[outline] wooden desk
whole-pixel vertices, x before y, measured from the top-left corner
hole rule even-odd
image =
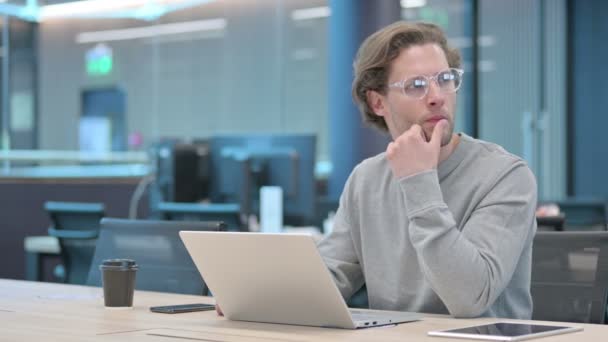
[[[222,317],[217,317],[214,311],[187,313],[171,315],[149,312],[149,306],[206,302],[213,302],[212,298],[195,296],[136,291],[133,309],[111,310],[104,308],[100,288],[48,283],[7,280],[0,280],[0,340],[5,341],[150,341],[295,341],[421,341],[450,342],[447,338],[430,337],[425,334],[430,330],[454,328],[495,321],[497,319],[455,319],[437,315],[426,316],[422,321],[402,324],[397,326],[382,327],[358,330],[346,330],[230,321]],[[608,334],[608,326],[580,324],[585,330],[580,332],[537,339],[543,342],[576,341],[605,341]]]

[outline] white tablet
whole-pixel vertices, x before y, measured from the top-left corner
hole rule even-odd
[[[495,323],[440,331],[429,331],[428,335],[433,336],[461,338],[496,341],[518,341],[547,336],[584,330],[582,327],[556,326],[548,325],[531,324],[513,323],[499,322]]]

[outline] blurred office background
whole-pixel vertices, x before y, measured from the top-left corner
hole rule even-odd
[[[41,203],[48,200],[102,202],[108,215],[125,217],[135,209],[137,218],[153,216],[160,202],[194,202],[207,197],[217,183],[200,169],[194,177],[205,178],[186,199],[177,193],[177,151],[188,146],[201,158],[207,158],[215,136],[305,135],[315,137],[310,168],[314,177],[308,200],[317,208],[336,201],[351,169],[361,160],[384,150],[388,137],[363,126],[351,99],[352,61],[357,48],[366,36],[388,23],[400,20],[433,22],[443,27],[453,45],[461,49],[466,80],[459,96],[456,129],[478,138],[495,142],[527,160],[538,178],[540,200],[575,198],[605,199],[608,195],[608,160],[603,141],[608,97],[605,38],[608,31],[608,4],[602,0],[120,0],[8,0],[0,1],[1,51],[0,80],[1,176],[4,189],[2,216],[8,245],[19,245],[24,235],[44,234],[48,221]],[[23,277],[21,262],[0,277]],[[306,225],[318,224],[318,217],[297,221]],[[30,221],[31,232],[15,222]],[[281,166],[294,174],[296,166]]]

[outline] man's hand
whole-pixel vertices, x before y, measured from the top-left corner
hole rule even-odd
[[[428,170],[437,168],[441,146],[441,142],[444,130],[448,123],[447,120],[441,120],[435,125],[430,142],[426,141],[424,133],[420,125],[415,124],[409,129],[388,145],[386,152],[387,158],[394,176],[398,179]]]

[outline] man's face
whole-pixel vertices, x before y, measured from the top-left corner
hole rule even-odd
[[[433,129],[439,120],[444,119],[448,120],[448,125],[444,132],[441,145],[445,146],[450,142],[454,127],[454,114],[456,103],[456,94],[442,91],[435,80],[430,80],[426,95],[421,98],[413,98],[405,95],[401,88],[389,87],[386,96],[376,93],[370,97],[370,103],[376,114],[384,117],[391,135],[394,140],[410,128],[414,124],[420,125],[428,141],[432,135]],[[396,59],[392,61],[387,84],[391,84],[418,76],[433,76],[442,71],[449,69],[446,57],[442,49],[437,44],[427,44],[423,45],[416,45],[402,51]]]

